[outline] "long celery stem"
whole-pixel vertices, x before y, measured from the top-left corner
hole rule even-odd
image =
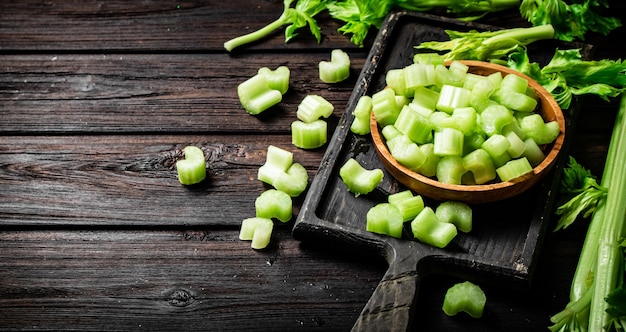
[[[589,331],[601,331],[607,323],[609,318],[606,312],[609,304],[604,300],[612,290],[616,287],[618,279],[622,277],[623,273],[620,268],[623,255],[619,242],[623,238],[626,227],[626,181],[626,169],[620,164],[626,159],[626,118],[626,97],[622,97],[620,107],[616,119],[611,139],[605,168],[616,168],[608,172],[610,176],[603,223],[598,251],[598,255],[594,277],[594,293],[591,304],[589,322]]]
[[[287,16],[283,13],[278,19],[260,29],[244,35],[237,37],[225,42],[224,45],[225,49],[230,52],[234,49],[241,46],[261,39],[267,36],[280,28],[288,23]]]

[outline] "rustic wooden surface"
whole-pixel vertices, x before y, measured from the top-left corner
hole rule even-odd
[[[26,1],[0,1],[0,330],[138,330],[161,331],[183,330],[263,331],[286,330],[349,331],[387,268],[382,259],[326,243],[297,242],[291,235],[291,223],[278,225],[268,250],[255,251],[237,237],[241,220],[254,215],[254,200],[266,187],[255,178],[269,143],[291,150],[314,177],[324,150],[302,151],[290,145],[289,125],[295,118],[295,107],[306,94],[321,94],[336,106],[330,121],[332,130],[340,118],[371,45],[358,49],[336,30],[340,24],[321,15],[319,21],[325,37],[319,46],[306,34],[285,45],[282,32],[230,55],[221,46],[226,40],[271,22],[282,10],[282,1]],[[430,331],[545,330],[550,316],[563,307],[586,227],[582,222],[567,230],[547,235],[536,276],[529,289],[514,289],[499,285],[484,285],[489,301],[483,319],[443,316],[440,307],[445,290],[454,280],[443,273],[422,280],[414,329]],[[601,174],[617,102],[587,98],[571,153],[596,174]],[[247,116],[238,103],[235,87],[262,66],[274,67],[286,64],[292,71],[291,87],[280,106],[260,117]],[[208,182],[190,189],[179,185],[173,165],[185,145],[197,145],[206,152],[209,163]],[[352,59],[352,77],[339,85],[326,85],[316,79],[317,64],[335,48],[347,49]],[[625,58],[624,27],[607,38],[592,35],[587,41],[597,46],[595,58]],[[513,12],[485,17],[482,22],[506,27],[524,24]],[[624,16],[626,5],[612,0],[611,12]],[[296,199],[295,214],[302,199]]]

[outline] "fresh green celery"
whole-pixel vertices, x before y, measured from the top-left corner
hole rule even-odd
[[[323,146],[327,141],[327,122],[321,119],[310,122],[294,121],[291,125],[292,143],[297,147],[304,149],[314,149]]]
[[[527,158],[531,165],[534,167],[540,164],[545,158],[545,154],[542,149],[538,146],[532,138],[528,138],[524,140],[525,148],[523,156]]]
[[[512,158],[517,158],[523,155],[526,149],[526,145],[522,139],[513,131],[507,131],[504,135],[510,143],[507,151]]]
[[[284,66],[278,66],[276,70],[272,70],[267,67],[263,67],[258,70],[257,74],[265,79],[269,88],[274,90],[278,90],[283,95],[287,92],[289,87],[290,71],[288,67]]]
[[[447,85],[443,85],[439,94],[439,98],[437,102],[436,109],[450,114],[457,108],[468,107],[471,93],[471,91],[461,87],[445,84]]]
[[[400,112],[394,124],[395,127],[401,132],[409,137],[415,143],[421,144],[429,142],[432,138],[432,131],[434,130],[434,126],[428,118],[421,115],[413,108],[409,106],[404,106]]]
[[[463,159],[459,156],[446,156],[441,158],[437,164],[436,171],[436,175],[439,182],[450,184],[460,184],[463,182],[461,181],[463,174],[467,172],[463,165]]]
[[[496,90],[492,96],[493,100],[512,110],[516,111],[529,113],[534,111],[537,107],[538,103],[537,99],[531,97],[525,94],[525,93],[506,90],[502,89]],[[509,76],[514,76],[512,75],[506,75]]]
[[[279,148],[273,145],[267,147],[266,162],[258,170],[258,179],[271,185],[277,177],[286,172],[293,163],[293,153],[289,151]]]
[[[415,104],[427,109],[431,110],[431,113],[436,107],[437,101],[439,98],[439,92],[436,91],[430,88],[424,87],[417,87],[414,92],[413,99],[410,103]]]
[[[350,128],[351,132],[358,135],[365,135],[371,132],[370,122],[370,118],[372,109],[372,97],[364,95],[359,98],[353,112],[354,118]]]
[[[456,227],[452,224],[439,221],[433,209],[429,207],[424,207],[411,223],[411,229],[414,237],[420,241],[438,248],[444,248],[455,238],[458,233]]]
[[[500,86],[500,90],[511,91],[525,94],[528,86],[528,81],[520,76],[512,74],[508,74],[503,76]]]
[[[417,171],[421,174],[428,177],[435,177],[437,169],[437,165],[440,159],[440,156],[435,155],[434,150],[434,144],[430,143],[420,145],[420,148],[426,157],[425,161],[422,165]]]
[[[439,123],[438,127],[440,128],[447,127],[456,129],[460,131],[465,135],[469,135],[473,133],[476,127],[477,113],[473,107],[462,107],[454,109],[454,110],[449,118],[443,119]]]
[[[387,141],[391,140],[396,137],[399,136],[404,135],[393,125],[385,125],[381,131],[381,132],[383,136]]]
[[[434,111],[429,117],[429,118],[435,127],[436,130],[445,128],[441,125],[442,121],[445,124],[447,120],[445,120],[451,117],[451,115],[445,112],[439,111]]]
[[[455,78],[455,80],[457,80],[464,83],[466,81],[469,68],[470,67],[466,65],[459,61],[456,60],[452,60],[448,68],[450,72]]]
[[[418,53],[413,56],[413,62],[416,63],[425,64],[440,65],[444,65],[445,62],[443,58],[440,54],[436,53]]]
[[[342,50],[338,49],[331,50],[331,61],[321,61],[319,64],[319,76],[321,81],[327,83],[335,83],[343,81],[349,77],[350,73],[350,58],[348,54]]]
[[[387,71],[385,78],[387,87],[393,89],[396,95],[402,95],[409,96],[406,89],[405,72],[401,67],[397,69],[391,69]]]
[[[342,180],[347,187],[349,191],[353,193],[357,196],[364,194],[367,194],[374,190],[378,184],[382,181],[383,173],[381,169],[376,169],[368,170],[359,164],[354,158],[350,158],[346,162],[340,169],[339,174]]]
[[[485,136],[481,133],[473,133],[465,136],[464,139],[463,156],[469,153],[474,150],[481,148],[485,141],[486,141]]]
[[[434,148],[434,153],[440,157],[447,156],[460,156],[463,154],[464,140],[464,136],[462,132],[456,129],[452,128],[443,128],[440,130],[435,132],[433,140]]]
[[[274,189],[268,189],[256,198],[255,203],[256,216],[262,218],[270,219],[275,218],[284,223],[289,221],[292,217],[292,198],[287,193]]]
[[[529,137],[533,139],[538,145],[548,144],[553,142],[557,137],[560,133],[560,128],[557,122],[555,121],[544,122],[542,118],[539,114],[536,113],[523,117],[522,117],[519,123],[520,127],[525,134]]]
[[[520,176],[524,175],[533,171],[533,169],[529,162],[524,156],[520,158],[511,160],[502,166],[501,166],[496,169],[496,173],[503,182],[512,180]]]
[[[176,162],[176,167],[180,184],[189,185],[196,184],[202,181],[206,178],[206,162],[204,154],[200,148],[193,146],[188,146],[183,149],[185,159]]]
[[[499,134],[495,134],[486,139],[481,148],[485,150],[490,156],[494,162],[495,167],[499,167],[503,165],[511,159],[511,157],[508,152],[510,147],[510,143],[506,137]]]
[[[424,203],[423,198],[419,195],[415,195],[409,190],[405,190],[388,196],[388,203],[394,206],[399,210],[401,215],[404,222],[409,221],[415,218],[424,207]]]
[[[386,142],[391,154],[399,163],[412,170],[418,170],[426,161],[427,157],[416,143],[414,143],[407,135],[399,135]]]
[[[271,219],[258,217],[251,218],[243,219],[239,235],[239,240],[251,240],[251,247],[254,249],[262,249],[266,248],[269,244],[271,239],[271,235],[273,230],[273,222]]]
[[[407,95],[413,95],[416,88],[429,86],[435,84],[435,69],[434,65],[426,64],[415,63],[403,68],[405,80],[405,90]]]
[[[387,88],[372,94],[372,103],[373,107],[372,111],[374,112],[377,122],[383,127],[394,123],[400,111],[400,109],[396,101],[396,95],[393,89]]]
[[[278,190],[282,191],[286,193],[292,197],[296,197],[300,195],[306,188],[308,184],[308,172],[301,164],[297,163],[293,163],[286,172],[281,173],[273,182],[272,185]]]
[[[387,203],[379,203],[368,210],[366,217],[366,230],[374,233],[386,235],[397,238],[401,238],[403,226],[403,221],[401,213],[394,205]]]
[[[463,167],[472,173],[476,184],[484,184],[490,182],[496,178],[496,169],[492,160],[489,154],[485,150],[481,149],[477,149],[463,156]]]
[[[458,201],[444,201],[437,206],[435,213],[439,221],[454,224],[460,232],[469,233],[472,229],[473,219],[473,212],[471,207],[465,203]]]
[[[238,85],[237,91],[240,102],[244,109],[249,113],[253,115],[257,115],[282,101],[282,94],[279,90],[273,89],[268,85],[268,82],[264,75],[259,75],[257,74]]]
[[[448,289],[444,298],[442,309],[446,315],[453,316],[461,312],[465,312],[470,316],[474,318],[478,318],[482,317],[486,303],[486,296],[483,290],[479,286],[468,281],[466,281],[454,285]]]
[[[317,120],[321,118],[327,118],[333,113],[334,107],[332,104],[322,97],[318,95],[307,95],[301,102],[298,106],[296,114],[298,119],[306,123],[309,123]]]
[[[505,107],[501,105],[495,105],[487,107],[481,114],[480,112],[481,118],[481,122],[480,120],[482,130],[489,136],[496,134],[500,134],[503,128],[508,125],[515,121],[515,119],[511,111]]]

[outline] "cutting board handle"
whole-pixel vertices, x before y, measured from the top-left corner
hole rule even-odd
[[[392,246],[388,247],[389,267],[385,274],[373,293],[352,329],[353,332],[370,331],[400,331],[404,332],[410,329],[419,286],[418,262],[424,257],[424,253],[420,253],[416,246]]]

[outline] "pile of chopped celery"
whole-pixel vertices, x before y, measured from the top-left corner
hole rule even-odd
[[[389,70],[386,75],[387,88],[373,94],[369,99],[360,100],[355,110],[354,133],[361,133],[366,131],[358,129],[369,113],[373,112],[390,153],[400,164],[427,177],[434,177],[441,183],[477,185],[511,180],[530,172],[546,157],[541,147],[551,143],[561,134],[559,124],[555,121],[545,121],[537,111],[538,99],[535,92],[526,79],[516,75],[504,75],[499,71],[485,77],[470,73],[467,65],[455,60],[447,68],[439,54],[416,54],[413,63],[403,68]]]

